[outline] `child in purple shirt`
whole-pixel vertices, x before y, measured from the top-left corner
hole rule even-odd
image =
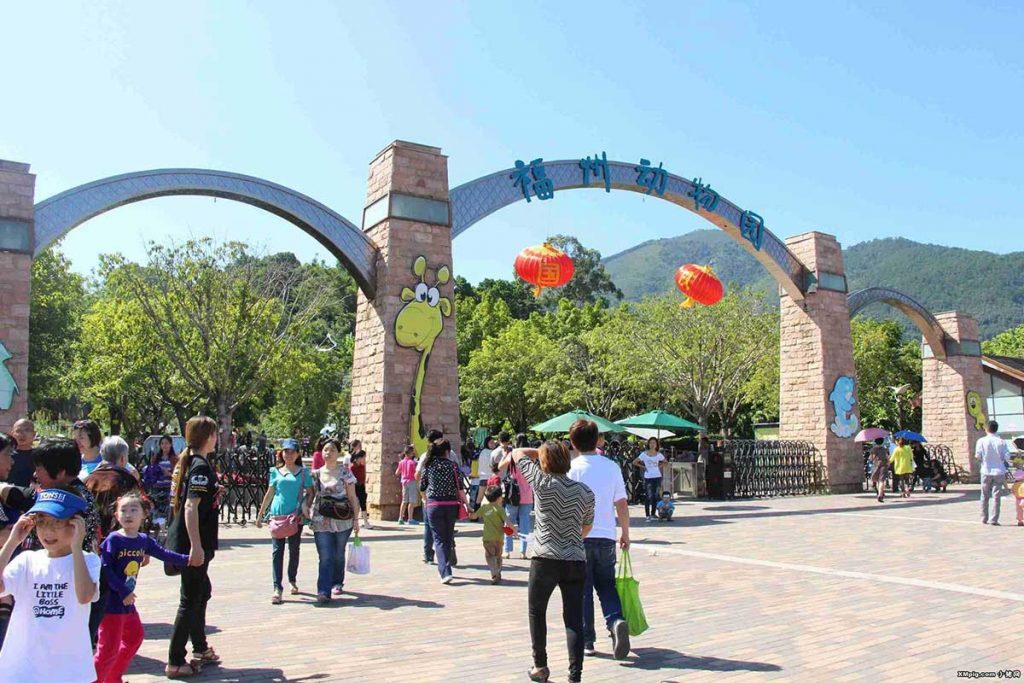
[[[144,630],[135,606],[135,589],[139,572],[149,555],[167,563],[184,566],[188,561],[188,555],[169,551],[138,530],[145,518],[147,505],[137,490],[117,498],[115,517],[121,528],[109,534],[100,546],[104,579],[110,588],[104,616],[99,628],[99,636],[94,660],[97,674],[97,683],[120,682],[124,673],[143,641]]]

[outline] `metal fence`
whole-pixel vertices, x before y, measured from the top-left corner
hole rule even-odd
[[[828,479],[826,467],[818,450],[808,441],[727,440],[723,445],[727,461],[730,455],[733,463],[734,497],[768,497],[794,495],[828,494]]]

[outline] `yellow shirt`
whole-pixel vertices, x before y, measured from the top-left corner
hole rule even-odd
[[[904,446],[896,448],[892,455],[893,472],[897,475],[911,474],[914,470],[913,452],[910,446]]]

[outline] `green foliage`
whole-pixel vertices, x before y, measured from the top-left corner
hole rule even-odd
[[[573,259],[574,271],[573,276],[567,284],[561,288],[545,290],[541,296],[541,305],[549,311],[557,308],[560,302],[565,301],[577,306],[582,306],[607,299],[621,300],[624,296],[606,271],[599,250],[586,248],[576,237],[564,235],[555,235],[548,238],[547,242],[567,253]]]
[[[31,293],[29,371],[28,379],[31,403],[35,407],[52,406],[58,402],[73,397],[73,389],[64,379],[74,360],[74,346],[81,332],[82,315],[88,305],[84,279],[70,270],[70,263],[55,244],[44,251],[33,261],[31,275]]]
[[[992,356],[1004,356],[1020,358],[1024,358],[1024,324],[1023,324],[999,334],[992,339],[983,343],[982,346],[984,354]]]
[[[903,429],[920,431],[922,418],[920,406],[914,400],[920,393],[922,385],[920,343],[913,341],[903,341],[901,326],[893,320],[881,321],[857,317],[851,323],[854,357],[858,381],[857,394],[860,403],[861,421],[867,427],[879,427],[892,431]]]
[[[488,278],[481,281],[475,289],[475,298],[480,299],[489,294],[492,299],[504,301],[513,319],[526,320],[535,312],[540,310],[540,306],[529,285],[520,279],[507,280],[493,279]]]

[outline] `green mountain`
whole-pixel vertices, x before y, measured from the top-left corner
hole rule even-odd
[[[885,286],[904,292],[933,312],[964,309],[978,320],[982,338],[987,339],[1024,321],[1024,251],[1001,255],[988,252],[920,243],[901,238],[889,238],[856,244],[843,250],[850,291],[872,286]],[[712,264],[722,281],[774,291],[774,282],[757,261],[724,232],[717,230],[699,230],[678,237],[648,241],[603,260],[607,271],[628,300],[639,300],[648,295],[675,290],[674,272],[683,263]],[[888,306],[877,305],[865,310],[866,315],[900,321],[911,336],[918,334],[909,320]]]

